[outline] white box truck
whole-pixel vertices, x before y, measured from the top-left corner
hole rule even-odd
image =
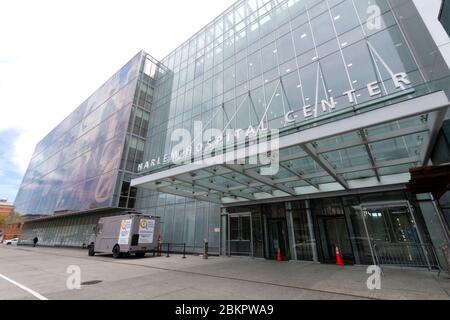
[[[157,249],[158,243],[158,238],[160,234],[160,218],[155,216],[145,215],[134,212],[127,212],[121,215],[100,218],[93,234],[89,242],[88,251],[89,256],[93,256],[97,253],[112,253],[114,258],[116,259],[122,256],[128,256],[132,253],[139,257],[143,257],[146,253]]]

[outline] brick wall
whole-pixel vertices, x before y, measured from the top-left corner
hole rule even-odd
[[[9,240],[18,237],[20,237],[22,229],[23,223],[16,223],[12,224],[9,224],[5,226],[4,231],[4,240]]]
[[[14,210],[14,206],[9,204],[0,204],[0,217],[4,217],[7,218],[9,217],[13,214]],[[0,239],[5,236],[7,227],[5,224],[1,224],[0,222]],[[4,238],[5,240],[7,239],[5,238]]]

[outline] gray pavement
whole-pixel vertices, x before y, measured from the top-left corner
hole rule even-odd
[[[191,300],[200,299],[250,300],[283,299],[295,300],[310,299],[443,299],[450,300],[450,280],[443,277],[438,278],[436,273],[416,269],[384,268],[385,274],[381,279],[381,290],[369,290],[366,285],[367,277],[365,266],[347,266],[343,267],[303,262],[279,262],[245,258],[210,257],[207,261],[198,256],[189,256],[185,259],[178,255],[174,255],[169,258],[147,256],[142,259],[130,258],[115,260],[110,256],[87,257],[87,251],[78,249],[15,247],[0,245],[0,299],[38,299],[28,289],[48,299],[183,299]],[[92,285],[82,285],[80,290],[67,290],[66,282],[69,275],[66,268],[71,265],[79,266],[81,271],[81,282],[98,280],[102,282]]]

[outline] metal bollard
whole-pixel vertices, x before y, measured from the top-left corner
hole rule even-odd
[[[186,259],[186,245],[187,244],[183,243],[183,257],[181,258]]]
[[[208,240],[206,239],[204,239],[204,248],[203,259],[208,259]]]
[[[166,244],[168,245],[167,252],[167,253],[166,257],[169,258],[170,256],[170,243]]]
[[[162,242],[160,238],[158,238],[157,251],[157,256],[159,256],[160,258],[161,254],[162,246]]]

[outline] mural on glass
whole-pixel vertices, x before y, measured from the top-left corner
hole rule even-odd
[[[50,214],[54,212],[69,212],[101,208],[111,206],[111,200],[116,181],[121,155],[130,115],[130,110],[133,102],[142,53],[139,53],[93,94],[37,145],[16,200],[16,211],[25,214]]]

